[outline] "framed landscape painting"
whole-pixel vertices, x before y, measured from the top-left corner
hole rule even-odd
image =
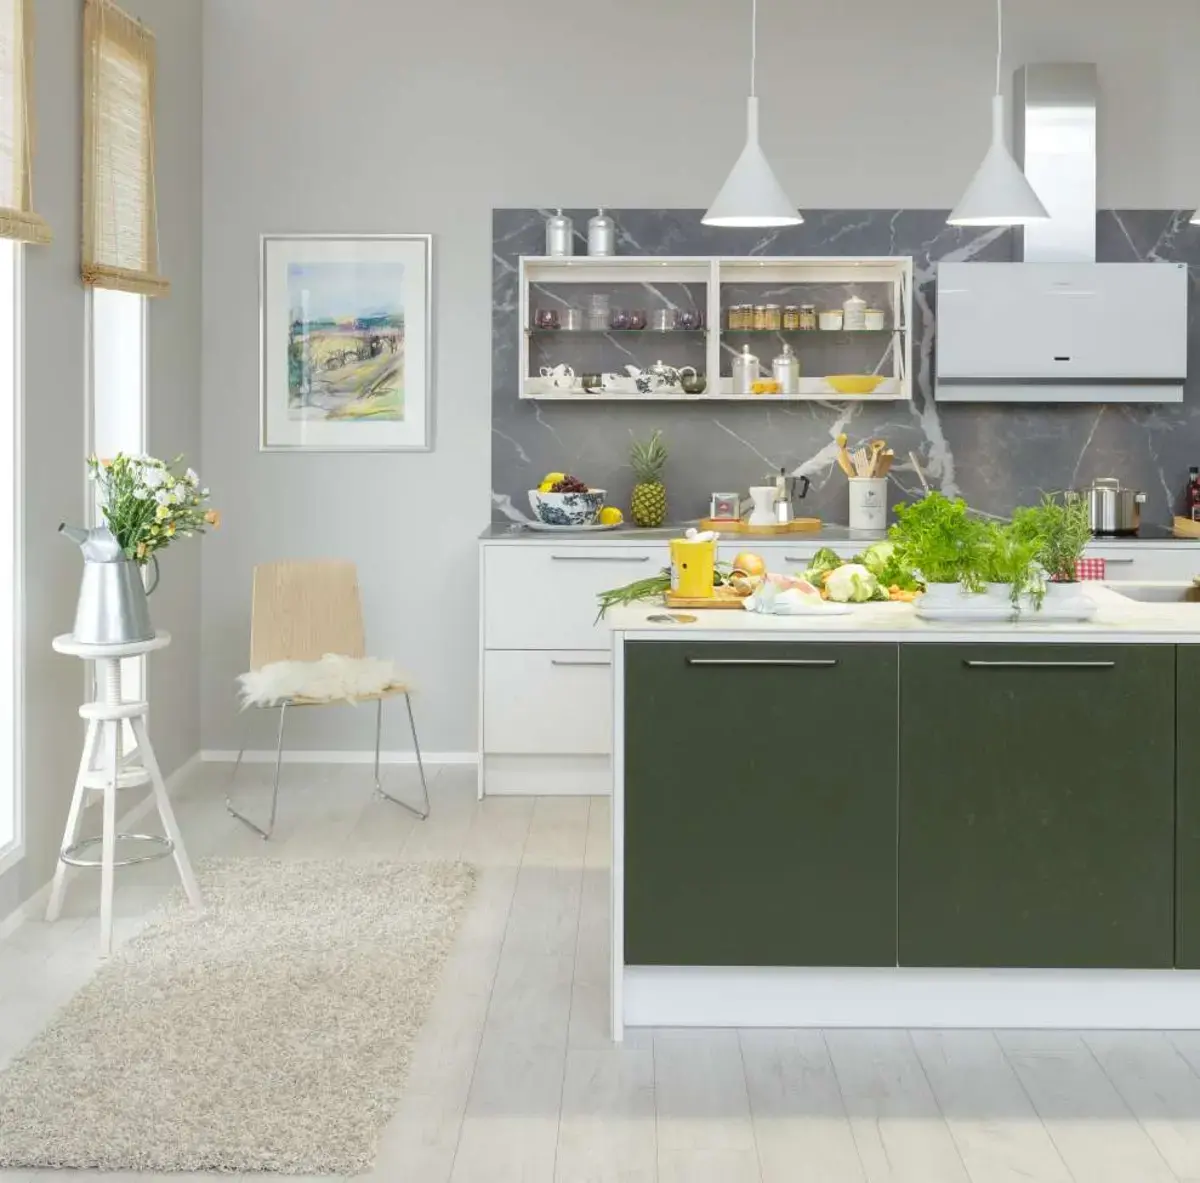
[[[363,451],[428,450],[431,446],[431,235],[269,235],[263,236],[260,279],[261,339],[260,448],[265,451]]]

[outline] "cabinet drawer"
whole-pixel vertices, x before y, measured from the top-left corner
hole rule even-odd
[[[606,754],[610,753],[612,704],[610,659],[606,653],[594,651],[509,651],[487,651],[484,662],[484,752],[492,754]]]
[[[1200,572],[1200,552],[1189,548],[1154,548],[1106,546],[1103,542],[1094,542],[1087,547],[1086,553],[1088,558],[1103,558],[1106,563],[1106,579],[1112,581],[1189,581]]]
[[[653,575],[668,564],[668,552],[665,544],[650,546],[546,546],[542,545],[486,547],[483,580],[485,647],[489,649],[596,649],[607,650],[611,641],[606,627],[596,622],[599,592]]]

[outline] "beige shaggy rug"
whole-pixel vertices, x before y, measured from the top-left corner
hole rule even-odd
[[[207,911],[197,918],[178,894],[144,933],[122,948],[0,1077],[0,1167],[159,1171],[214,1171],[346,1175],[370,1168],[380,1130],[399,1105],[411,1052],[474,883],[474,871],[463,864],[402,864],[367,861],[283,862],[251,859],[210,861],[198,867]]]

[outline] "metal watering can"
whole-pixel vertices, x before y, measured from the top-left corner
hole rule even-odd
[[[73,631],[74,640],[87,644],[115,645],[150,640],[156,634],[150,618],[147,596],[157,587],[159,575],[157,561],[151,556],[155,569],[153,582],[148,589],[144,586],[139,565],[126,558],[117,540],[107,527],[85,529],[61,523],[58,531],[78,544],[83,554],[84,568]]]

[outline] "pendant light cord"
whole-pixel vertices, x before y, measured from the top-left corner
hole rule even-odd
[[[757,0],[752,0],[752,25],[750,79],[750,97],[756,97],[756,60],[757,38]]]
[[[1002,66],[1003,44],[1003,0],[997,0],[997,41],[995,95],[1000,95],[1002,90]]]

